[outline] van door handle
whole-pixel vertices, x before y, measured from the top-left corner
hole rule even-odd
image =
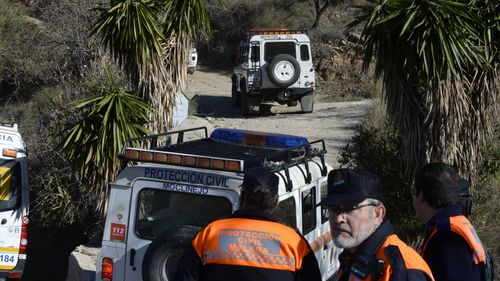
[[[129,263],[132,268],[133,271],[137,270],[136,269],[134,265],[135,263],[135,259],[136,251],[135,249],[131,249],[130,252],[130,263]]]
[[[3,218],[1,221],[1,225],[3,225],[7,223],[7,219]]]

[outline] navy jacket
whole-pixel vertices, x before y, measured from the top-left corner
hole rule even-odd
[[[402,281],[427,281],[432,280],[429,269],[423,260],[416,251],[405,244],[395,235],[394,228],[388,219],[385,219],[379,227],[364,241],[356,248],[356,252],[352,254],[345,249],[338,258],[341,265],[335,276],[334,280],[340,281],[363,280],[379,280]],[[376,253],[382,249],[385,257],[381,259]],[[417,267],[408,268],[407,264],[420,265]],[[391,239],[391,243],[387,244],[388,239]],[[412,258],[413,262],[409,263]]]
[[[434,235],[428,243],[423,258],[428,264],[436,281],[479,281],[484,280],[484,272],[481,265],[473,265],[472,253],[470,248],[466,241],[458,234],[451,231],[439,230]],[[435,226],[442,222],[449,221],[449,217],[463,215],[463,209],[461,205],[457,204],[439,211],[430,221],[425,224],[424,229],[425,241],[431,233]]]

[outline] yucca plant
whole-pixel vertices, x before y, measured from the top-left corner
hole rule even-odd
[[[488,138],[488,130],[492,112],[499,109],[496,103],[500,91],[498,67],[500,60],[498,49],[498,14],[500,7],[498,1],[406,0],[379,0],[375,5],[362,7],[363,12],[349,27],[364,23],[362,37],[365,50],[364,63],[365,70],[374,60],[376,73],[383,83],[383,97],[386,101],[387,111],[401,133],[404,156],[410,164],[407,168],[408,174],[412,174],[415,168],[431,161],[442,161],[457,165],[463,175],[473,178],[480,149]]]
[[[108,4],[96,8],[100,13],[100,17],[91,30],[110,51],[114,58],[127,72],[134,83],[148,100],[153,108],[150,128],[158,132],[166,131],[172,127],[172,115],[177,92],[184,90],[187,78],[186,60],[191,49],[192,38],[199,33],[208,32],[210,27],[208,16],[205,7],[205,1],[201,0],[110,0]]]
[[[93,86],[89,89],[97,94],[78,102],[75,107],[81,111],[81,118],[75,121],[71,126],[64,138],[63,149],[73,167],[79,172],[83,181],[89,183],[90,191],[100,195],[102,201],[97,205],[100,212],[104,211],[108,192],[108,184],[115,176],[119,168],[118,154],[120,153],[124,143],[127,139],[141,136],[151,132],[144,126],[149,122],[148,115],[150,107],[136,95],[122,91],[115,83],[108,68],[104,67],[108,81],[108,85]]]
[[[162,38],[162,32],[157,18],[160,8],[156,0],[128,0],[122,1],[110,0],[108,5],[101,5],[96,8],[100,15],[93,27],[91,32],[97,36],[101,42],[110,52],[113,58],[124,68],[126,72],[133,79],[137,79],[139,70],[142,65],[147,64],[151,61],[155,53],[162,53],[162,48],[160,42]]]

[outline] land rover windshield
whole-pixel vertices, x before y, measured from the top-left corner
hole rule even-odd
[[[0,212],[11,210],[17,207],[20,201],[21,187],[21,174],[20,163],[14,160],[6,160],[0,159]]]

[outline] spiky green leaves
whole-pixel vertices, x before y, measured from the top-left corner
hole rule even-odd
[[[109,70],[105,68],[108,78],[108,85],[92,86],[90,90],[96,92],[95,96],[80,101],[75,107],[81,110],[81,118],[72,124],[65,137],[62,147],[70,162],[75,168],[80,170],[81,177],[86,181],[94,184],[96,189],[101,189],[101,193],[106,196],[107,183],[115,174],[119,167],[118,155],[122,148],[123,144],[127,139],[142,136],[151,132],[143,126],[148,123],[149,106],[135,95],[120,90],[113,80]],[[104,201],[107,197],[102,196]]]
[[[476,164],[480,158],[480,149],[488,138],[489,122],[492,117],[491,113],[499,108],[496,102],[499,96],[500,88],[499,66],[500,62],[499,48],[500,26],[497,16],[500,11],[500,2],[491,0],[379,0],[376,5],[364,7],[364,13],[350,26],[365,23],[362,37],[365,50],[364,63],[365,70],[375,60],[375,68],[377,75],[383,79],[383,88],[389,116],[396,124],[401,133],[405,156],[409,163],[408,173],[412,173],[414,168],[422,165],[426,162],[441,161],[456,165],[464,175],[473,176]]]
[[[157,0],[125,0],[121,1],[111,1],[107,7],[101,6],[95,9],[100,12],[100,17],[94,25],[91,32],[97,36],[110,51],[114,59],[124,66],[127,72],[131,75],[136,75],[141,65],[147,64],[151,60],[153,52],[161,53],[162,49],[159,41],[164,38],[158,19],[160,8]]]

